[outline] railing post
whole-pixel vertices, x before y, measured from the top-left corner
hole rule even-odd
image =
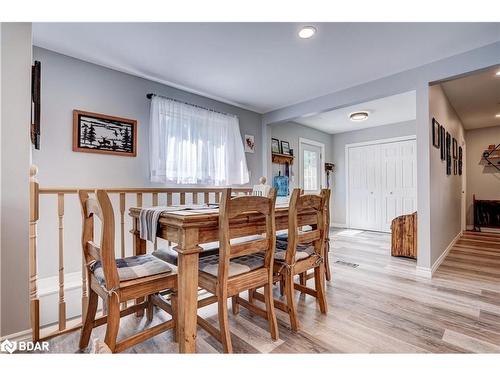
[[[30,301],[30,317],[32,332],[32,340],[35,342],[39,341],[40,337],[40,315],[38,294],[37,287],[38,276],[37,273],[37,225],[39,218],[39,185],[36,178],[38,168],[33,164],[30,169],[30,214],[29,231],[30,235],[29,240],[29,279]]]
[[[64,223],[63,225],[64,217],[64,193],[58,193],[58,232],[59,236],[58,241],[58,248],[59,252],[58,256],[59,260],[59,330],[63,331],[66,327],[66,308],[64,288]]]

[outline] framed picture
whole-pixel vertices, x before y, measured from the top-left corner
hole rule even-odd
[[[453,159],[457,159],[458,157],[458,144],[455,138],[453,138],[453,144],[452,142],[453,146],[452,148],[453,150]]]
[[[280,145],[280,141],[278,139],[272,138],[271,141],[271,145],[272,153],[281,153]]]
[[[432,121],[432,142],[434,147],[439,148],[440,146],[440,129],[441,127],[437,121],[433,118]]]
[[[76,110],[73,110],[73,151],[80,152],[110,154],[114,155],[135,157],[137,153],[137,121],[135,120]]]
[[[446,134],[446,171],[447,175],[451,175],[452,171],[452,167],[451,150],[451,136],[447,131]]]
[[[445,139],[446,135],[446,131],[444,127],[440,125],[440,152],[441,160],[446,160],[446,143]]]
[[[248,153],[254,153],[255,151],[255,145],[254,136],[252,135],[245,135],[244,138],[244,142],[245,152]]]
[[[458,161],[459,160],[455,159],[453,161],[454,169],[453,167],[454,173],[454,175],[457,175],[458,173]]]
[[[463,151],[461,145],[458,149],[458,174],[461,175],[462,175],[463,165]]]
[[[281,150],[282,154],[289,155],[290,155],[290,146],[288,141],[281,141]]]

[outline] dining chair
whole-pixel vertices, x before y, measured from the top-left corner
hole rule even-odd
[[[169,329],[175,329],[175,322],[176,306],[174,297],[171,305],[161,298],[158,293],[168,289],[175,293],[177,286],[177,276],[176,267],[165,262],[151,255],[144,255],[121,258],[115,258],[115,227],[113,207],[107,193],[103,190],[96,190],[95,197],[90,197],[86,191],[78,191],[82,213],[82,247],[87,275],[89,296],[86,310],[84,314],[79,345],[81,351],[86,348],[93,328],[101,325],[106,324],[105,343],[113,353],[122,351]],[[148,310],[147,318],[151,321],[153,305],[160,307],[173,317],[169,320],[146,329],[121,341],[117,342],[117,338],[121,317],[146,309]],[[95,318],[99,296],[105,301],[107,309],[107,315],[99,319]],[[100,246],[94,242],[94,222],[95,216],[99,219],[101,227]],[[120,304],[127,301],[146,297],[145,301],[120,311]]]
[[[274,281],[279,281],[285,292],[286,303],[278,300],[274,300],[275,307],[289,314],[291,328],[294,332],[299,330],[299,323],[294,293],[297,290],[315,297],[319,305],[321,313],[327,314],[327,304],[325,292],[325,260],[326,219],[329,190],[324,188],[320,194],[310,195],[301,195],[300,189],[294,189],[289,202],[288,225],[288,234],[277,236],[274,269]],[[297,284],[294,280],[296,275],[306,275],[309,270],[313,270],[315,284],[314,289],[308,287],[303,283]],[[308,223],[312,228],[307,231],[301,231],[302,225],[299,219],[302,215],[309,217]],[[255,290],[249,291],[253,298],[263,301],[263,296]]]
[[[225,189],[222,194],[219,211],[219,240],[220,246],[218,254],[200,259],[199,266],[199,286],[213,295],[198,301],[198,309],[214,303],[218,303],[218,312],[219,330],[202,317],[198,316],[198,324],[221,343],[225,353],[232,353],[232,347],[228,318],[227,300],[231,297],[233,304],[233,313],[237,315],[240,305],[248,309],[252,312],[268,320],[270,334],[273,340],[278,340],[278,328],[274,309],[272,293],[273,275],[273,260],[276,240],[275,229],[275,210],[276,190],[272,188],[269,197],[257,196],[245,196],[231,197],[231,189]],[[243,299],[239,294],[250,289],[264,287],[264,294],[265,310]],[[265,216],[265,229],[258,225],[252,226],[251,218],[255,213]],[[243,237],[239,234],[244,227],[247,237]],[[236,223],[234,228],[230,228],[230,221]]]

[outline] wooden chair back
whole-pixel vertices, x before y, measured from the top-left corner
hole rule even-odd
[[[276,191],[273,187],[270,192],[268,197],[260,196],[243,196],[231,197],[231,190],[230,188],[223,191],[219,205],[219,240],[220,244],[219,255],[219,266],[218,273],[219,279],[227,279],[228,275],[229,262],[231,258],[258,253],[265,253],[265,268],[271,267],[274,255],[276,237],[275,222],[275,211]],[[237,231],[230,231],[229,226],[230,220],[255,212],[265,215],[266,227],[264,235],[261,230],[257,226],[254,234],[263,235],[261,238],[232,245],[230,239],[239,237]]]
[[[301,194],[301,189],[293,189],[289,202],[288,235],[288,239],[285,259],[287,264],[294,264],[297,247],[300,244],[308,244],[312,243],[315,249],[315,254],[320,257],[324,257],[324,245],[326,237],[326,227],[330,192],[329,189],[322,189],[320,194]],[[301,214],[306,212],[310,212],[314,218],[312,223],[307,223],[313,227],[312,231],[303,232],[298,230],[300,229],[298,219]]]
[[[80,191],[78,192],[82,213],[82,248],[85,260],[88,270],[93,262],[100,261],[102,264],[105,281],[106,289],[111,290],[119,287],[119,278],[115,260],[115,228],[113,207],[108,195],[105,190],[95,190],[95,197],[90,197],[86,191]],[[101,227],[100,246],[94,242],[94,219],[96,216],[101,222]]]

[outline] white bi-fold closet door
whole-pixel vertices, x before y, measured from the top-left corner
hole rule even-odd
[[[397,216],[414,212],[417,206],[416,197],[417,182],[416,177],[416,143],[415,139],[382,142],[366,145],[353,145],[347,147],[348,191],[348,224],[350,228],[380,231],[390,231],[391,221]]]

